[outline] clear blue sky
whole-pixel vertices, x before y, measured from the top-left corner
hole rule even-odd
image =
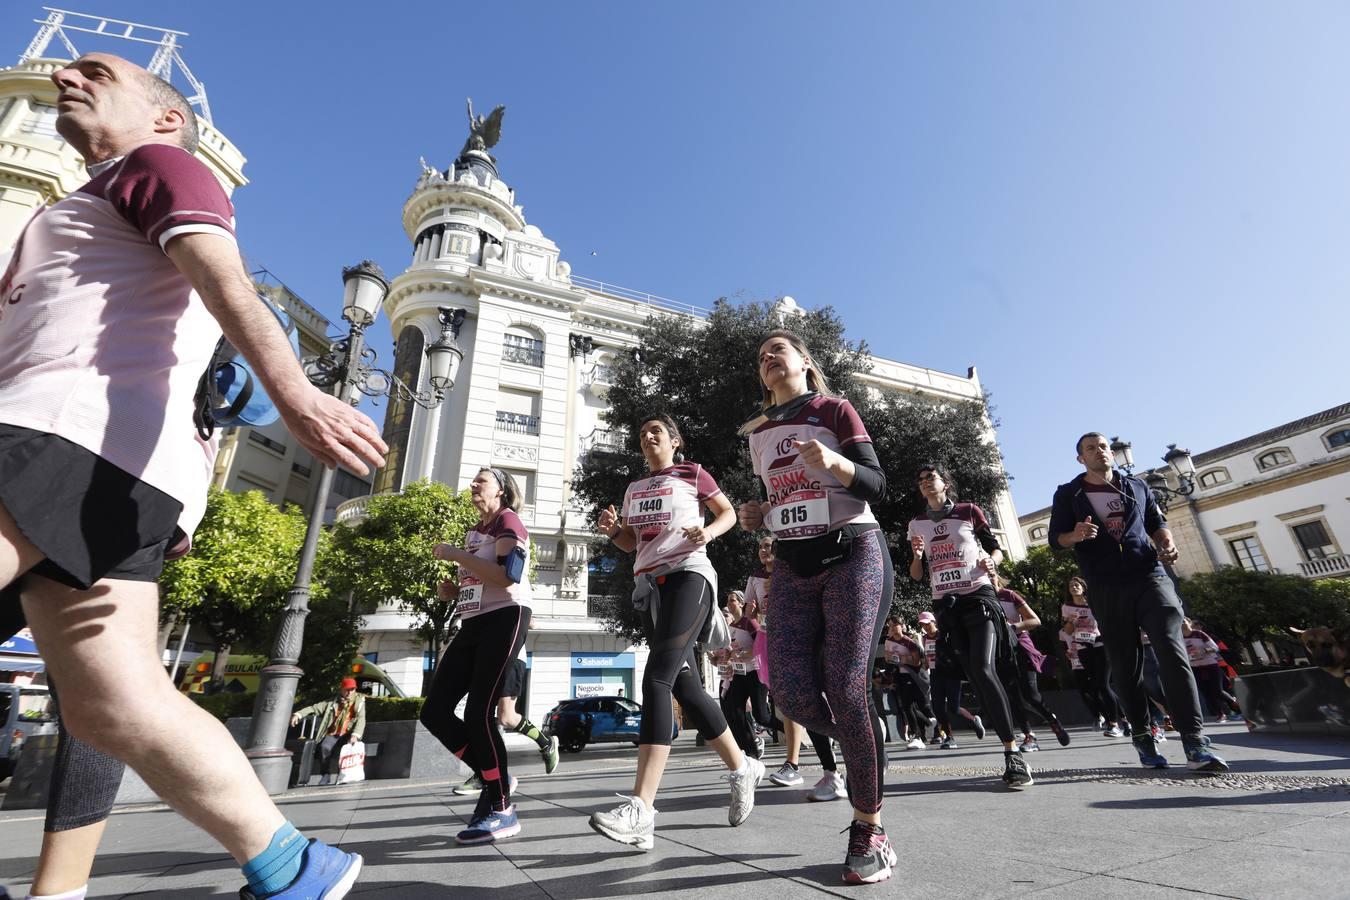
[[[1054,485],[1079,471],[1070,447],[1078,433],[1092,428],[1132,439],[1139,460],[1154,462],[1172,440],[1198,452],[1350,399],[1346,360],[1350,282],[1350,115],[1350,7],[1337,3],[1035,4],[685,2],[658,4],[192,3],[80,0],[79,10],[186,30],[184,57],[208,89],[216,124],[247,153],[250,185],[235,194],[243,248],[336,321],[342,266],[370,256],[395,276],[411,257],[398,217],[424,157],[444,168],[465,139],[464,98],[508,107],[497,160],[526,212],[581,274],[705,306],[720,295],[758,299],[788,293],[805,306],[833,304],[876,354],[955,373],[976,364],[1002,421],[999,435],[1019,512],[1047,505]],[[40,4],[14,0],[0,8],[1,49],[15,59],[33,34]]]

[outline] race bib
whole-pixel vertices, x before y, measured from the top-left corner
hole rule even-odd
[[[670,486],[631,492],[626,512],[626,524],[633,526],[640,532],[653,532],[661,530],[670,524],[674,513],[673,490]]]
[[[1076,630],[1073,635],[1075,640],[1082,643],[1094,643],[1098,638],[1098,633],[1092,631]]]
[[[470,613],[477,612],[481,606],[483,590],[483,584],[476,582],[471,582],[466,578],[460,584],[459,597],[457,608],[460,613]]]
[[[1188,646],[1187,648],[1189,659],[1194,663],[1204,661],[1207,655],[1205,648],[1202,646]]]
[[[733,672],[736,674],[746,674],[748,670],[748,664],[745,662],[734,662],[732,665]]]
[[[814,489],[801,489],[783,497],[770,509],[768,525],[778,538],[793,539],[822,535],[829,530],[830,516],[828,497],[824,490]]]

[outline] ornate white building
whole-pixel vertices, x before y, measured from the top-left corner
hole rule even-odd
[[[375,480],[375,492],[394,491],[417,479],[432,479],[462,490],[484,464],[510,471],[525,489],[523,518],[539,551],[533,622],[527,645],[530,669],[528,714],[537,721],[556,701],[590,690],[623,688],[632,697],[640,682],[646,652],[607,632],[588,611],[587,564],[593,540],[584,511],[574,505],[568,486],[580,457],[615,445],[602,420],[612,358],[633,347],[651,314],[704,317],[706,310],[575,276],[555,244],[526,219],[513,189],[500,177],[494,160],[483,150],[467,150],[444,172],[425,166],[403,208],[403,226],[413,248],[410,266],[393,281],[384,306],[398,344],[394,373],[419,389],[427,388],[423,349],[439,335],[438,306],[468,311],[458,339],[465,353],[455,388],[440,408],[428,411],[408,404],[392,403],[385,422],[385,438],[392,448],[388,465]],[[409,633],[409,618],[389,604],[367,619],[363,649],[412,694],[421,688],[423,649]],[[881,391],[922,392],[931,397],[978,401],[983,392],[974,368],[963,377],[876,358],[866,381]],[[992,511],[1007,551],[1018,556],[1024,551],[1011,500],[1005,493]],[[338,508],[339,521],[360,516],[366,500],[358,497]]]

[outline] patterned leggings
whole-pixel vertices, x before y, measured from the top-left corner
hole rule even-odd
[[[850,559],[811,577],[799,577],[785,564],[776,566],[769,594],[774,623],[767,636],[775,703],[792,719],[812,731],[840,740],[854,809],[869,814],[880,812],[886,763],[884,735],[871,698],[871,667],[893,594],[892,564],[879,529],[855,537]]]

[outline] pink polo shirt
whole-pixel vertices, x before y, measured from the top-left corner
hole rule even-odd
[[[222,332],[213,317],[163,249],[172,238],[187,233],[208,233],[234,244],[233,209],[221,186],[204,164],[180,148],[150,143],[97,170],[91,182],[31,218],[0,281],[0,422],[57,435],[85,448],[183,504],[178,526],[190,536],[204,512],[216,446],[198,437],[193,421],[194,393]]]

